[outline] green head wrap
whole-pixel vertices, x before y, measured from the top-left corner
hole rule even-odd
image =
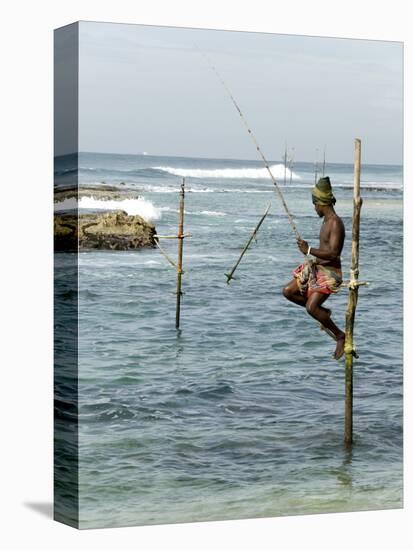
[[[332,189],[329,177],[323,177],[318,180],[316,186],[312,190],[312,200],[314,204],[319,204],[323,206],[329,205],[333,205],[337,202],[332,192]]]

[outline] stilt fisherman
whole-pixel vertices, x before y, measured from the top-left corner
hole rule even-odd
[[[312,246],[305,240],[297,240],[299,250],[307,256],[306,260],[293,271],[294,278],[283,290],[284,296],[292,302],[305,308],[310,315],[319,322],[321,326],[336,342],[336,347],[333,357],[338,360],[344,353],[345,333],[337,327],[331,318],[331,310],[323,306],[324,302],[333,294],[338,291],[342,283],[341,258],[340,259],[345,237],[345,228],[342,220],[334,210],[335,198],[333,194],[329,177],[321,177],[312,191],[312,199],[316,213],[323,221],[320,232],[320,241],[317,248]]]

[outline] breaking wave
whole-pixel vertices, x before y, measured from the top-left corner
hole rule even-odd
[[[231,168],[209,169],[198,169],[176,168],[168,166],[158,166],[153,169],[182,177],[202,178],[243,179],[270,179],[270,176],[266,168]],[[270,166],[271,172],[276,179],[283,179],[285,168],[283,164],[275,164]],[[302,178],[288,168],[286,168],[286,180],[298,180]]]
[[[159,220],[162,214],[160,209],[154,206],[152,202],[144,198],[115,200],[99,200],[92,197],[82,197],[78,202],[73,198],[55,203],[55,212],[75,209],[100,210],[112,211],[115,210],[122,210],[126,211],[128,215],[138,215],[149,221],[154,220]]]

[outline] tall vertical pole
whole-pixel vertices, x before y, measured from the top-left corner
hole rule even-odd
[[[287,174],[287,142],[285,145],[284,163],[284,185],[286,184]]]
[[[181,185],[180,200],[179,217],[178,236],[178,256],[177,283],[177,290],[176,313],[176,328],[178,329],[180,325],[180,309],[182,290],[181,292],[182,280],[182,275],[183,273],[182,268],[183,252],[184,230],[184,209],[185,187],[185,179],[184,177]]]
[[[323,163],[323,167],[322,172],[323,178],[325,175],[326,158],[326,148],[324,147]]]
[[[314,174],[314,182],[315,186],[317,184],[318,170],[318,147],[316,150],[315,171]]]
[[[345,335],[345,417],[344,438],[345,448],[351,448],[353,441],[353,359],[356,354],[353,343],[353,336],[355,315],[358,298],[359,254],[360,216],[362,201],[360,194],[361,152],[361,141],[356,138],[355,143],[354,174],[353,204],[352,239],[351,267],[350,272],[349,294],[348,303],[346,314]]]

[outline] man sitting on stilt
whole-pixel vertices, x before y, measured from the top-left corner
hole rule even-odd
[[[345,333],[338,328],[331,318],[331,311],[322,305],[330,295],[337,292],[342,282],[341,260],[340,255],[343,247],[345,236],[345,229],[342,219],[335,213],[334,206],[336,200],[333,194],[329,177],[322,177],[312,191],[312,199],[316,212],[323,220],[320,232],[320,241],[318,249],[313,247],[303,240],[297,240],[298,247],[303,254],[307,255],[307,260],[293,271],[294,279],[283,289],[283,293],[286,298],[296,304],[305,307],[308,313],[319,322],[322,328],[336,340],[336,348],[334,354],[334,359],[339,359],[344,353]]]

